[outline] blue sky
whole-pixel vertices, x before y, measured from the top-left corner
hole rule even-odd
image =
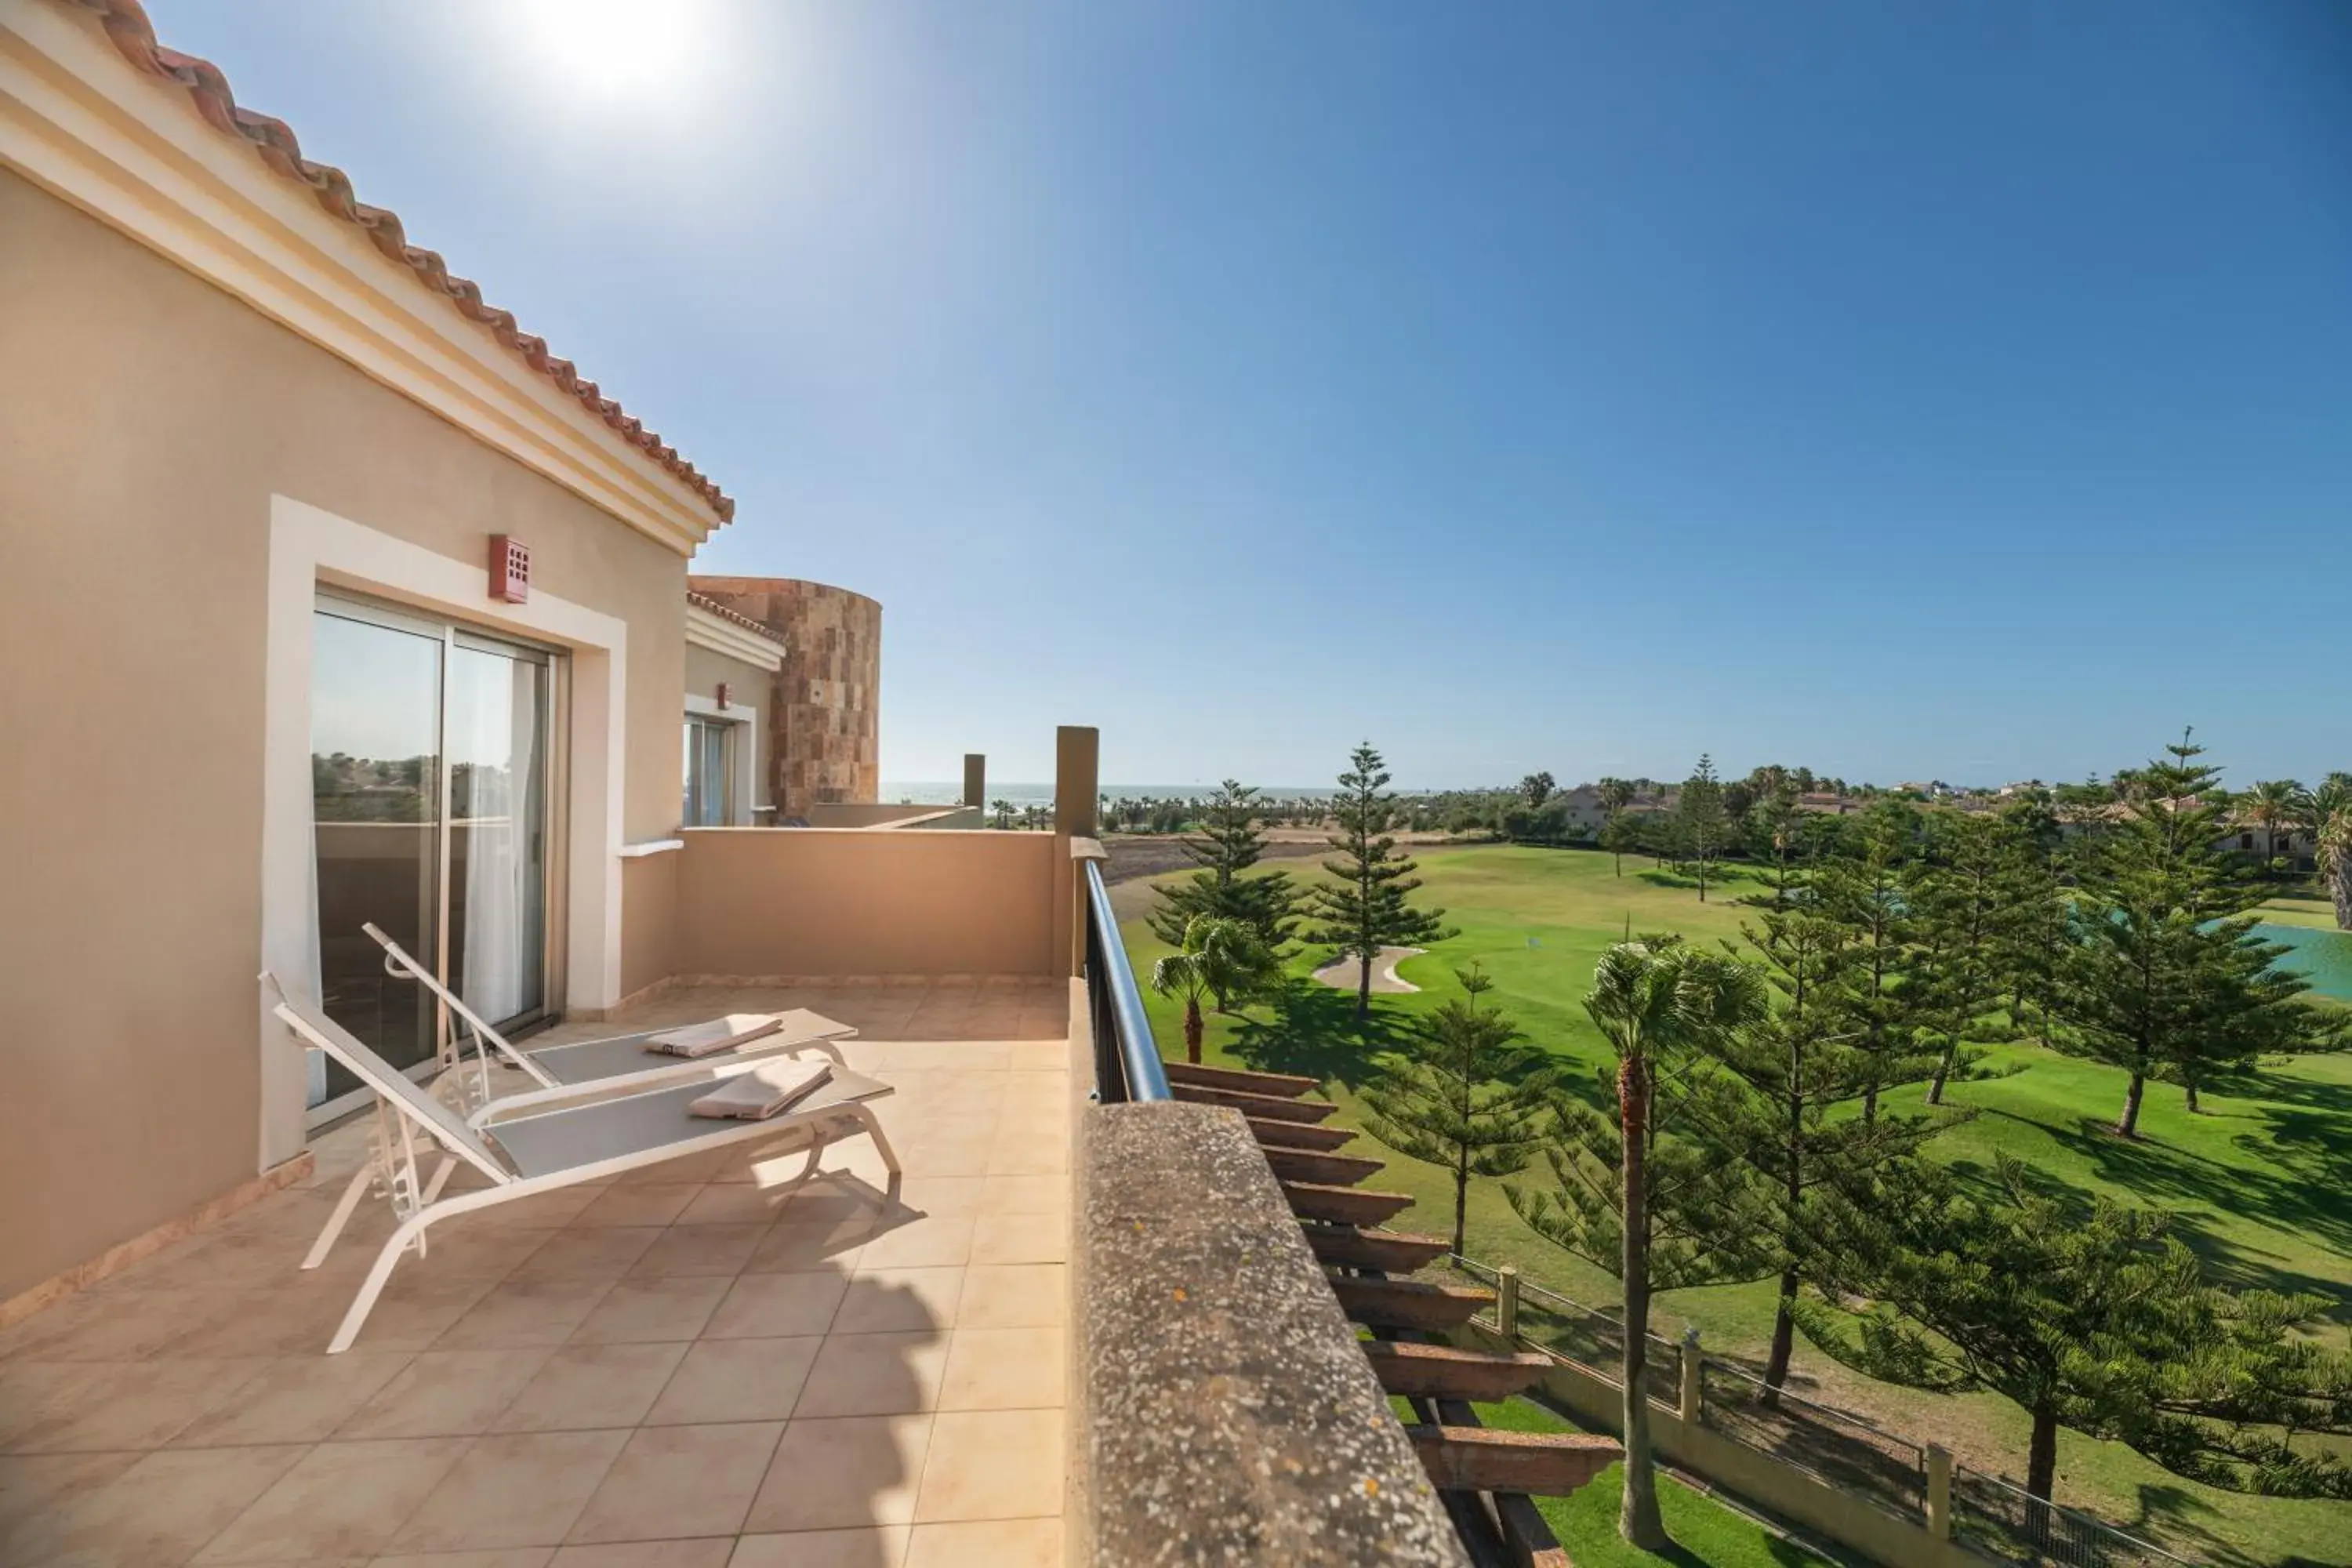
[[[2352,8],[2317,3],[1370,5],[1349,0],[611,5],[610,0],[151,0],[161,36],[224,67],[244,103],[270,112],[720,480],[740,509],[697,569],[817,577],[885,604],[884,773],[945,778],[975,749],[1002,780],[1046,776],[1055,723],[1100,724],[1107,780],[1321,782],[1369,735],[1410,785],[1685,771],[1703,748],[1733,772],[1774,759],[1858,779],[2069,777],[2137,762],[2192,721],[2235,782],[2352,765],[2344,590],[2352,553]]]

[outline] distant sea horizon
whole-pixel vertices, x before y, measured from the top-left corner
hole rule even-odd
[[[888,804],[952,805],[961,803],[961,781],[884,781],[879,784],[878,800]],[[1112,799],[1203,797],[1216,793],[1216,783],[1100,785],[1100,795]],[[998,782],[991,779],[986,787],[987,801],[1006,800],[1016,805],[1049,804],[1056,797],[1053,783]],[[1327,797],[1333,793],[1330,785],[1312,786],[1263,786],[1258,791],[1262,798],[1282,799]]]

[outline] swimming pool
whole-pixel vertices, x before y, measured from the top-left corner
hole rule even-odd
[[[2280,957],[2279,963],[2307,979],[2315,994],[2352,1003],[2352,933],[2264,922],[2254,927],[2255,934],[2265,941],[2286,946],[2291,950]]]

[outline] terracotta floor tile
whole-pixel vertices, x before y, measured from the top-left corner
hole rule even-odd
[[[1041,1457],[1059,1457],[1064,1440],[1064,1414],[1059,1409],[941,1413],[935,1420],[914,1516],[916,1523],[1060,1516],[1063,1506],[1063,1468],[1058,1462],[1040,1463]]]
[[[1067,1262],[1069,1219],[1065,1211],[1036,1214],[985,1214],[976,1222],[970,1260],[975,1267]]]
[[[367,1568],[546,1568],[554,1555],[554,1550],[544,1546],[477,1552],[415,1553],[379,1556],[372,1560]]]
[[[85,1489],[56,1500],[39,1518],[9,1531],[0,1562],[13,1564],[68,1563],[83,1568],[111,1564],[132,1568],[184,1563],[289,1469],[307,1450],[299,1445],[150,1452],[106,1485]]]
[[[1069,1156],[1066,1143],[1031,1137],[1009,1136],[1001,1138],[989,1152],[985,1172],[989,1175],[1059,1174],[1068,1171]]]
[[[333,1357],[314,1351],[274,1362],[236,1392],[236,1396],[188,1426],[173,1440],[173,1447],[221,1447],[255,1444],[314,1443],[327,1439],[412,1362],[413,1352],[353,1350]]]
[[[794,1421],[787,1426],[743,1528],[751,1532],[832,1530],[908,1523],[912,1517],[932,1419],[928,1415]]]
[[[1057,1326],[1001,1329],[958,1329],[952,1333],[937,1408],[944,1411],[1062,1407],[1066,1402],[1066,1331]]]
[[[591,1184],[552,1191],[495,1205],[466,1217],[467,1223],[488,1228],[515,1227],[558,1227],[569,1225],[606,1190],[607,1184]]]
[[[514,1281],[559,1279],[616,1280],[631,1271],[666,1233],[656,1226],[570,1227],[553,1234],[516,1268],[509,1279]]]
[[[860,1275],[876,1268],[960,1267],[969,1261],[977,1223],[974,1217],[911,1217],[877,1230],[862,1249],[857,1265]]]
[[[704,1340],[686,1349],[686,1354],[644,1421],[649,1425],[695,1424],[787,1419],[792,1414],[823,1341],[814,1335],[791,1338]]]
[[[627,1278],[616,1282],[572,1334],[572,1343],[630,1342],[690,1340],[701,1332],[731,1286],[731,1279],[722,1276],[684,1276],[657,1279]]]
[[[117,1290],[101,1297],[92,1293],[48,1310],[58,1316],[53,1324],[42,1325],[37,1317],[27,1327],[49,1331],[30,1335],[20,1352],[22,1359],[48,1363],[139,1361],[220,1321],[249,1311],[255,1294],[252,1287],[202,1286],[184,1289]]]
[[[1071,1186],[1068,1175],[1049,1174],[1023,1176],[1006,1175],[983,1177],[983,1194],[978,1210],[990,1215],[1068,1214],[1071,1205]]]
[[[958,1327],[993,1328],[1060,1326],[1068,1322],[1067,1270],[1064,1264],[973,1267],[966,1270],[965,1289],[958,1303]]]
[[[566,1546],[555,1552],[549,1568],[726,1568],[735,1545],[735,1538],[731,1535],[697,1539]]]
[[[496,1349],[556,1345],[564,1342],[613,1288],[607,1279],[511,1279],[499,1285],[448,1328],[435,1343],[435,1349]]]
[[[568,1546],[559,1550],[550,1562],[550,1568],[725,1568],[736,1543],[734,1535],[694,1539]]]
[[[0,1379],[0,1419],[7,1428],[0,1448],[17,1453],[133,1450],[161,1447],[186,1426],[218,1407],[269,1364],[265,1359],[163,1361],[125,1363],[74,1363],[52,1368],[14,1364]],[[30,1399],[22,1394],[42,1371],[67,1374]]]
[[[741,1272],[768,1231],[767,1222],[742,1224],[678,1224],[667,1230],[631,1268],[632,1277],[730,1276]]]
[[[628,1437],[626,1431],[501,1434],[475,1439],[457,1465],[401,1528],[392,1545],[406,1552],[468,1550],[561,1543]]]
[[[908,1215],[937,1218],[972,1217],[992,1208],[987,1200],[987,1178],[983,1177],[909,1177],[903,1184],[899,1203]],[[883,1223],[888,1223],[891,1216],[883,1216]]]
[[[808,1271],[812,1270],[848,1274],[854,1267],[872,1227],[863,1215],[845,1218],[781,1219],[767,1231],[748,1261],[745,1271],[758,1273]]]
[[[513,1350],[434,1351],[418,1353],[336,1430],[336,1437],[349,1440],[437,1436],[468,1436],[485,1432],[538,1373],[551,1352],[541,1347]]]
[[[907,1332],[947,1330],[955,1324],[965,1270],[958,1268],[878,1268],[867,1267],[861,1257],[859,1270],[852,1281],[830,1328],[836,1333]]]
[[[105,1486],[142,1458],[132,1453],[97,1453],[88,1454],[0,1457],[0,1563],[26,1560],[11,1550],[12,1541],[27,1527],[40,1523],[69,1505],[81,1494]]]
[[[313,1447],[195,1557],[199,1564],[261,1563],[309,1563],[373,1555],[444,1478],[467,1447],[465,1439],[436,1439],[329,1443]]]
[[[766,1474],[783,1426],[783,1422],[646,1427],[632,1435],[569,1535],[574,1542],[645,1541],[737,1532]]]
[[[828,1271],[744,1275],[735,1279],[703,1331],[706,1338],[776,1338],[824,1333],[831,1324],[850,1284],[840,1273]]]
[[[360,1332],[354,1347],[377,1351],[424,1350],[498,1286],[478,1279],[441,1279],[429,1276],[419,1264],[410,1262],[396,1269]],[[317,1348],[323,1352],[325,1340]]]
[[[573,1344],[556,1351],[490,1427],[499,1432],[579,1430],[631,1426],[643,1420],[688,1349],[682,1342]]]
[[[694,1226],[720,1225],[768,1225],[777,1218],[784,1195],[757,1182],[713,1183],[701,1188],[690,1205],[677,1216],[677,1224]]]
[[[918,1524],[912,1532],[903,1568],[1063,1568],[1066,1549],[1064,1522],[1058,1518]]]
[[[676,1222],[702,1189],[701,1184],[650,1184],[635,1185],[616,1185],[606,1190],[572,1222],[573,1227],[629,1226],[663,1226]]]
[[[940,1330],[905,1333],[832,1334],[823,1341],[793,1412],[795,1418],[912,1414],[935,1408],[949,1352],[949,1336]]]
[[[277,1285],[247,1292],[235,1312],[194,1328],[153,1358],[183,1360],[212,1357],[320,1358],[358,1289],[356,1277],[327,1278],[290,1270]]]
[[[736,1544],[728,1568],[901,1568],[910,1530],[903,1524],[857,1529],[744,1536]]]

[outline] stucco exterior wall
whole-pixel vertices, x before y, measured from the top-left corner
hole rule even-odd
[[[686,693],[713,700],[721,682],[728,686],[729,710],[748,710],[744,738],[753,748],[751,808],[772,805],[771,717],[774,708],[773,672],[708,648],[688,645],[685,651]],[[752,818],[753,825],[772,825],[772,814],[761,814]]]
[[[533,546],[535,587],[627,622],[624,837],[663,837],[677,826],[686,561],[16,174],[0,170],[0,981],[11,1010],[0,1044],[0,1300],[253,1177],[260,1146],[255,976],[259,962],[266,589],[273,491],[462,562],[480,563],[490,532],[514,533]]]
[[[786,661],[773,681],[777,699],[770,721],[772,742],[769,764],[773,801],[783,818],[809,817],[808,807],[818,804],[874,803],[878,797],[878,708],[880,672],[881,605],[871,598],[827,584],[773,578],[695,576],[693,590],[783,635],[789,647]]]
[[[680,975],[733,977],[963,974],[1056,974],[1054,922],[1056,855],[1066,865],[1067,844],[1052,835],[908,829],[881,833],[853,830],[687,829],[679,870],[674,962]]]

